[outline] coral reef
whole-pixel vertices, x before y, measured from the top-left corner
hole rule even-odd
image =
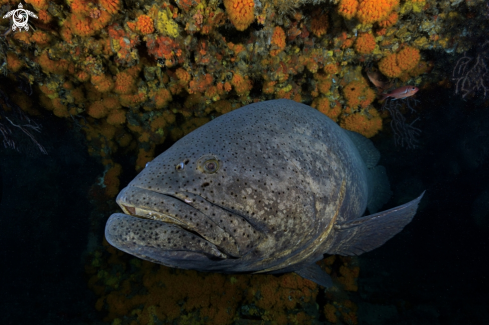
[[[316,284],[293,273],[279,275],[228,275],[204,273],[193,271],[173,269],[140,260],[117,250],[104,242],[104,248],[93,252],[86,263],[85,270],[89,278],[89,286],[98,297],[95,308],[105,314],[104,321],[114,324],[170,324],[177,320],[179,324],[234,324],[241,321],[252,320],[260,321],[266,324],[316,324],[323,313],[330,322],[340,324],[356,324],[356,307],[348,298],[347,292],[357,291],[356,281],[359,274],[359,268],[355,259],[331,256],[318,263],[324,270],[331,274],[337,286],[335,290],[327,292],[319,309],[317,305],[317,295],[323,295]]]
[[[364,82],[363,91],[351,93],[344,88],[352,82],[362,80],[360,66],[376,66],[388,78],[398,78],[394,83],[421,85],[440,80],[440,76],[430,74],[422,51],[439,50],[464,52],[469,46],[468,38],[461,34],[459,26],[467,15],[471,15],[471,21],[486,21],[484,14],[474,15],[479,6],[485,9],[482,1],[447,4],[434,1],[360,0],[322,1],[297,0],[293,2],[240,0],[186,0],[158,3],[146,0],[135,3],[116,0],[74,0],[67,3],[27,0],[27,9],[35,11],[40,19],[28,20],[32,27],[29,31],[11,32],[8,20],[4,20],[0,28],[4,34],[1,55],[5,62],[0,71],[12,79],[19,75],[31,84],[39,103],[50,113],[82,125],[92,153],[110,166],[114,163],[112,158],[117,151],[137,156],[137,170],[154,156],[155,148],[167,139],[175,140],[214,117],[252,102],[276,98],[286,98],[312,105],[345,127],[371,137],[381,129],[383,116],[376,113],[378,106],[368,83]],[[16,5],[10,0],[1,0],[3,15]]]

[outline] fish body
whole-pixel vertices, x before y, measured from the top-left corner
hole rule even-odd
[[[376,87],[379,92],[380,93],[389,88],[390,88],[391,84],[391,83],[385,80],[385,78],[378,70],[374,69],[368,69],[366,72],[368,78],[372,84]]]
[[[412,96],[417,93],[419,89],[414,86],[408,85],[396,89],[391,92],[386,94],[382,94],[381,100],[384,100],[388,98],[392,98],[392,100],[401,99],[403,99]]]
[[[151,162],[116,198],[124,213],[114,213],[107,222],[105,236],[109,243],[117,248],[140,258],[171,267],[227,273],[272,273],[295,272],[324,286],[331,286],[331,280],[315,263],[326,254],[357,255],[377,247],[400,231],[414,216],[420,198],[394,209],[362,217],[372,195],[369,173],[375,168],[378,158],[364,158],[349,134],[325,115],[308,106],[288,100],[272,100],[248,105],[217,118],[185,136]]]

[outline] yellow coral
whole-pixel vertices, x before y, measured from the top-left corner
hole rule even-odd
[[[171,11],[167,8],[159,11],[157,17],[157,22],[156,26],[158,31],[163,34],[171,37],[175,38],[177,37],[179,33],[178,24],[171,18],[172,16]]]

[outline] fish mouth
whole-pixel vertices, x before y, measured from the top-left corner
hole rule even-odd
[[[237,244],[233,237],[205,214],[198,209],[192,206],[192,200],[178,193],[166,194],[133,186],[129,186],[121,191],[116,200],[124,213],[114,213],[107,222],[105,233],[107,241],[116,248],[147,260],[170,266],[175,266],[187,268],[194,268],[199,261],[230,259],[236,258],[241,255]],[[184,265],[189,262],[192,265]]]

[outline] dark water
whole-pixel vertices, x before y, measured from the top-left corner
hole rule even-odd
[[[358,306],[358,324],[489,324],[489,285],[486,266],[489,253],[489,204],[487,200],[489,189],[489,108],[480,100],[464,101],[453,95],[453,89],[440,88],[420,91],[419,121],[417,125],[422,131],[418,149],[411,150],[395,147],[390,133],[386,131],[372,140],[382,153],[381,164],[386,167],[394,195],[384,208],[389,208],[406,202],[426,190],[426,194],[414,219],[402,232],[381,247],[360,257],[359,290],[350,297]],[[108,324],[101,321],[106,314],[95,309],[96,295],[89,290],[84,269],[87,251],[101,242],[102,233],[99,224],[105,221],[111,212],[97,210],[88,197],[89,189],[104,172],[103,165],[88,156],[85,142],[79,131],[68,127],[63,120],[42,119],[44,140],[49,154],[41,155],[36,152],[20,153],[0,148],[0,165],[2,176],[2,196],[0,204],[0,253],[1,267],[0,324]],[[128,179],[121,182],[123,187]]]

